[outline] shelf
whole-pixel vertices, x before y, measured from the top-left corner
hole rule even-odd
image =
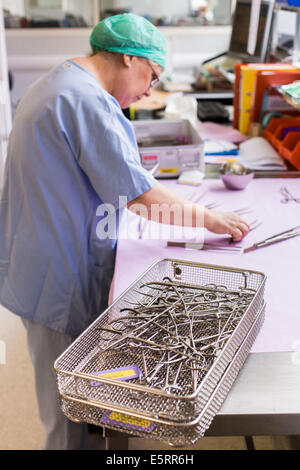
[[[191,93],[187,93],[188,96],[191,96],[197,99],[206,100],[212,100],[233,99],[234,95],[233,91],[213,91],[209,92],[203,91],[204,92],[199,91],[199,92],[196,91]]]
[[[289,11],[293,12],[300,13],[300,7],[292,6],[288,5],[284,5],[276,4],[275,6],[275,10],[280,10]]]
[[[300,103],[297,103],[292,100],[292,98],[291,98],[283,92],[280,88],[281,87],[274,87],[274,88],[287,103],[292,106],[296,109],[300,111]]]

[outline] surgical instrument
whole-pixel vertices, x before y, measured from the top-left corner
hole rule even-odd
[[[295,227],[279,233],[269,237],[245,249],[244,250],[244,254],[245,253],[256,250],[256,249],[280,242],[290,238],[292,238],[300,235],[300,231],[295,231],[296,229],[300,229],[300,225],[299,225]]]
[[[293,201],[297,203],[300,203],[300,198],[297,198],[293,196],[290,192],[287,187],[283,186],[280,188],[280,192],[283,197],[280,202],[284,204],[286,204],[291,201]]]
[[[222,251],[232,253],[237,253],[241,252],[241,248],[232,246],[232,247],[223,244],[221,245],[216,244],[212,243],[190,242],[184,242],[168,241],[166,246],[172,247],[176,247],[192,249],[198,250],[213,251]]]

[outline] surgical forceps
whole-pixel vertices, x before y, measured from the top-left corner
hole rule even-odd
[[[285,240],[291,238],[295,237],[300,235],[300,230],[299,231],[295,231],[296,229],[300,229],[300,224],[297,226],[269,237],[267,239],[263,240],[260,242],[256,243],[250,247],[244,249],[244,253],[246,253],[257,249],[266,246]]]
[[[144,371],[140,375],[138,383],[144,386],[156,388],[170,394],[188,394],[196,391],[200,381],[207,373],[211,365],[229,339],[250,303],[255,292],[249,292],[250,288],[246,286],[233,290],[224,285],[210,283],[199,286],[190,285],[183,282],[178,283],[166,276],[160,281],[152,281],[141,284],[137,292],[143,301],[128,302],[130,306],[125,306],[119,310],[122,316],[111,320],[102,327],[95,328],[100,331],[100,340],[106,342],[106,346],[99,347],[101,354],[113,352],[121,361],[131,353],[138,361],[139,368]],[[143,291],[143,287],[154,291],[153,295]],[[148,298],[149,305],[145,304]]]

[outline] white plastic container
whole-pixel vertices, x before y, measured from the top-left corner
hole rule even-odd
[[[189,120],[179,119],[171,120],[167,119],[161,120],[141,120],[132,122],[138,142],[148,142],[150,144],[139,146],[139,150],[143,167],[149,171],[159,162],[159,167],[155,173],[155,177],[160,178],[173,178],[179,176],[183,171],[190,170],[198,170],[204,174],[205,169],[204,160],[204,144],[199,134]],[[168,140],[169,137],[179,141],[172,145],[155,145],[151,146],[151,141]],[[183,140],[189,143],[186,144],[182,143]]]

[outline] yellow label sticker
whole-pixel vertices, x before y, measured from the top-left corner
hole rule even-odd
[[[229,159],[229,158],[216,157],[215,156],[214,161],[223,163],[224,162],[236,162],[236,158]]]
[[[178,173],[178,169],[176,168],[168,168],[164,169],[159,169],[159,173]]]
[[[100,375],[101,377],[112,378],[121,378],[129,376],[129,377],[134,376],[135,376],[135,373],[133,369],[128,369],[130,370],[121,371],[117,371],[101,374]]]
[[[148,428],[151,423],[149,420],[134,417],[120,413],[115,412],[111,412],[109,416],[109,418],[115,421],[117,421],[121,423],[124,423],[133,425],[145,428]]]

